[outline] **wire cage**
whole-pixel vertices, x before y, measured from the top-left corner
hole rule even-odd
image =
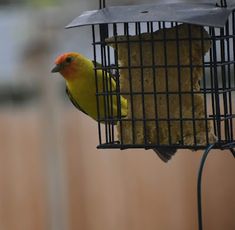
[[[235,125],[235,75],[234,71],[235,63],[235,7],[227,6],[226,1],[221,1],[220,4],[186,3],[106,7],[104,1],[100,1],[100,9],[95,11],[88,11],[84,13],[67,26],[68,28],[86,25],[90,26],[93,43],[95,78],[102,76],[102,84],[96,79],[99,146],[97,148],[143,148],[147,149],[161,147],[199,149],[203,149],[212,144],[215,149],[230,149],[234,155],[235,139],[234,129]]]

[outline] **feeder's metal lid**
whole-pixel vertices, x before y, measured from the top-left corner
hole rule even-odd
[[[112,23],[136,22],[157,21],[173,22],[171,21],[186,23],[208,26],[219,27],[223,27],[225,24],[230,14],[235,7],[235,5],[224,8],[215,6],[215,4],[209,3],[162,3],[160,4],[144,4],[140,5],[120,6],[116,6],[104,8],[99,10],[87,11],[83,12],[80,16],[74,19],[66,28],[79,27],[79,26],[99,24]]]

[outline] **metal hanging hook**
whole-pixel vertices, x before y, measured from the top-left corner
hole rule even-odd
[[[226,8],[227,6],[227,1],[225,0],[220,0],[220,3],[216,3],[217,8],[218,7],[222,7]]]
[[[106,1],[104,0],[99,0],[99,9],[105,8],[106,6]]]

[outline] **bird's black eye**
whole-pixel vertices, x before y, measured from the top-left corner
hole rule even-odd
[[[73,59],[72,57],[68,57],[65,59],[66,63],[71,63]]]

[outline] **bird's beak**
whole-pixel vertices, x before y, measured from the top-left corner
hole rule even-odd
[[[51,74],[52,73],[60,72],[62,66],[58,64],[54,65],[56,66],[51,70]]]

